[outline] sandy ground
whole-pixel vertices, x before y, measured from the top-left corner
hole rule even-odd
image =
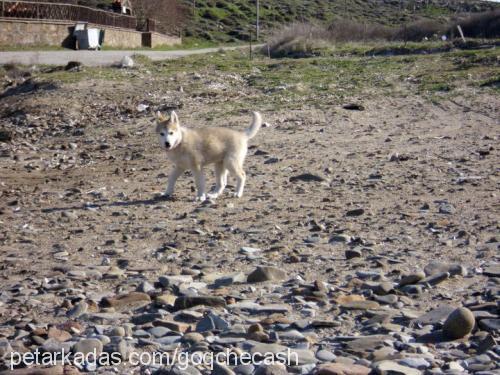
[[[316,313],[317,319],[333,319],[338,311],[332,301],[335,296],[355,293],[364,272],[376,272],[386,279],[397,281],[401,274],[424,268],[432,260],[465,265],[470,276],[450,279],[412,299],[403,299],[402,305],[422,313],[442,303],[458,306],[468,301],[483,302],[492,286],[487,286],[480,270],[497,258],[498,226],[499,97],[488,90],[434,102],[411,92],[404,96],[375,95],[351,99],[362,102],[364,111],[345,110],[339,102],[320,108],[298,103],[294,108],[251,108],[226,114],[219,108],[228,100],[244,101],[259,94],[253,87],[235,83],[221,96],[192,95],[189,89],[178,90],[201,78],[186,73],[179,78],[143,76],[108,82],[97,78],[75,83],[57,84],[57,88],[4,97],[0,105],[3,126],[13,131],[13,141],[0,143],[0,294],[0,320],[7,338],[16,324],[65,322],[65,300],[76,301],[98,295],[116,295],[134,289],[139,281],[154,282],[162,275],[201,271],[202,275],[250,272],[258,265],[273,265],[286,271],[288,277],[307,284],[319,280],[329,285],[328,301]],[[251,142],[245,165],[248,177],[243,199],[232,198],[233,185],[216,202],[195,203],[193,176],[183,175],[178,182],[175,201],[161,201],[154,198],[164,190],[170,166],[154,135],[153,113],[157,109],[175,108],[183,125],[190,127],[226,126],[244,130],[251,121],[250,110],[260,110],[267,124]],[[85,279],[72,278],[75,290],[60,293],[43,291],[44,280],[64,280],[69,271],[97,269],[104,273],[111,266],[119,266],[120,278]],[[247,284],[235,285],[213,292],[223,296],[242,295],[262,303],[287,301],[288,292],[265,286],[250,291]],[[322,330],[319,337],[352,333],[359,324],[353,317],[334,330]],[[202,76],[205,85],[229,82],[227,76]],[[289,317],[300,320],[304,305],[295,299]],[[260,256],[253,258],[240,253],[242,245],[261,249]],[[360,251],[359,258],[346,259],[345,250]],[[208,185],[214,182],[212,170],[207,169]],[[137,106],[145,102],[148,108],[141,112]]]

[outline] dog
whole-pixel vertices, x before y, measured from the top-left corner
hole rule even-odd
[[[169,176],[166,190],[163,196],[168,199],[173,196],[176,181],[184,171],[191,170],[194,176],[197,191],[196,201],[204,201],[207,197],[214,200],[223,192],[227,184],[228,173],[234,176],[237,182],[236,189],[234,196],[238,198],[242,197],[246,178],[243,163],[247,153],[248,141],[256,135],[262,124],[262,116],[257,112],[253,112],[253,120],[250,127],[243,132],[219,127],[195,129],[191,129],[181,126],[177,115],[173,110],[168,118],[158,111],[156,130],[161,146],[166,150],[167,156],[174,166]],[[216,185],[213,193],[205,194],[205,179],[203,169],[208,164],[215,164]]]

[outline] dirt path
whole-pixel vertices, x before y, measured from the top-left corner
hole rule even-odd
[[[71,61],[78,61],[87,66],[109,66],[120,62],[126,56],[130,56],[137,54],[146,56],[153,60],[173,59],[196,54],[212,53],[221,49],[226,50],[232,50],[240,48],[248,48],[246,47],[237,46],[235,47],[223,47],[183,50],[159,51],[137,50],[96,51],[75,51],[71,50],[57,51],[24,51],[0,52],[0,64],[4,64],[13,63],[25,65],[64,65]]]

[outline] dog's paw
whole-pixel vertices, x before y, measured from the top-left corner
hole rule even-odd
[[[196,196],[195,201],[198,202],[204,202],[207,198],[205,194],[198,196]]]
[[[241,193],[235,192],[234,195],[235,198],[241,198],[243,195],[243,193]]]
[[[219,194],[215,193],[208,193],[207,196],[208,199],[210,199],[214,200],[218,198],[219,196]]]

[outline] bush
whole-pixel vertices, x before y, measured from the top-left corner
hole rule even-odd
[[[401,26],[399,29],[394,32],[392,38],[393,40],[414,41],[421,41],[426,38],[430,39],[435,36],[439,36],[445,34],[447,30],[448,26],[437,21],[433,20],[423,20]]]
[[[364,23],[360,23],[348,20],[336,20],[328,27],[329,39],[338,42],[374,40],[385,40],[390,39],[393,32],[391,28],[376,24]]]
[[[317,55],[319,49],[328,43],[330,39],[328,31],[324,28],[315,25],[304,23],[294,23],[275,31],[272,35],[268,42],[269,50],[271,57],[305,57]],[[267,53],[267,50],[263,52]]]
[[[488,12],[484,12],[465,17],[460,17],[451,24],[448,31],[449,35],[458,35],[457,25],[460,25],[464,33],[465,37],[480,38],[496,38],[500,37],[500,9],[496,9]]]

